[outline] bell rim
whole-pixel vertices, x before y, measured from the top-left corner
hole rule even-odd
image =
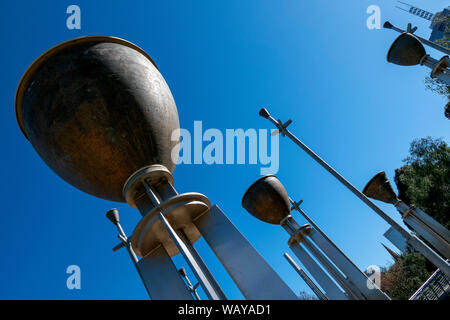
[[[124,45],[137,51],[142,54],[154,65],[157,70],[159,70],[156,64],[150,56],[141,48],[131,42],[124,39],[112,36],[91,35],[89,36],[83,36],[68,40],[60,43],[47,50],[36,58],[28,67],[22,76],[17,87],[16,91],[14,105],[15,103],[15,112],[16,120],[22,133],[29,142],[29,138],[25,131],[22,120],[21,105],[22,107],[22,99],[30,78],[39,67],[45,63],[48,59],[66,48],[82,43],[93,42],[115,43]]]

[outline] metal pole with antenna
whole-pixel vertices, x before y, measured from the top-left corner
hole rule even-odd
[[[423,38],[415,34],[414,35],[415,37],[419,39],[422,43],[446,54],[446,55],[450,55],[450,50],[433,42]],[[417,30],[417,27],[412,28],[414,29],[410,29],[407,31],[402,29],[395,26],[388,21],[386,21],[383,25],[383,27],[387,29],[391,29],[399,33],[403,33],[407,32],[412,33]]]
[[[310,288],[316,295],[320,300],[328,300],[328,298],[319,288],[309,277],[301,268],[290,255],[286,252],[283,256],[295,270]]]
[[[446,261],[416,236],[408,232],[365,196],[362,192],[357,189],[333,168],[329,165],[287,129],[287,126],[293,121],[289,120],[285,126],[280,120],[276,120],[271,116],[266,108],[262,108],[259,112],[259,115],[267,119],[275,125],[282,136],[286,136],[290,139],[309,155],[354,194],[374,211],[396,230],[403,236],[412,247],[422,254],[431,262],[440,269],[447,275],[450,276],[450,264]]]
[[[115,225],[119,233],[118,238],[122,241],[112,249],[115,252],[120,249],[125,247],[140,277],[143,282],[147,292],[151,298],[150,292],[146,285],[146,283],[143,279],[141,272],[138,266],[138,259],[135,253],[132,248],[131,243],[127,237],[123,229],[120,224],[119,216],[119,212],[115,207],[106,213],[106,217]]]
[[[170,224],[169,222],[160,211],[157,215],[163,226],[187,262],[209,299],[214,300],[225,300],[227,299],[224,293],[198,254],[182,232],[180,237]],[[151,186],[144,180],[142,182],[149,197],[155,206],[159,206],[160,202],[157,196],[153,191]]]
[[[310,223],[313,228],[310,234],[310,237],[315,243],[333,262],[348,278],[352,280],[352,284],[365,296],[371,298],[380,298],[380,293],[371,289],[372,285],[370,284],[371,280],[354,264],[352,260],[345,255],[342,251],[315,223],[299,206],[303,201],[296,202],[289,198],[289,200],[292,205],[291,210],[296,210]]]
[[[200,283],[199,282],[193,286],[189,279],[187,275],[186,271],[184,267],[183,267],[179,269],[179,272],[183,279],[185,280],[189,290],[194,296],[196,299],[197,300],[201,300],[201,299],[197,292],[197,287],[198,287]]]

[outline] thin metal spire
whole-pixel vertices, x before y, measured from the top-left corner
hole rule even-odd
[[[427,20],[432,21],[435,15],[425,10],[419,8],[407,3],[400,1],[396,1],[399,3],[404,5],[408,7],[408,9],[405,9],[398,6],[394,6],[397,8],[401,10],[406,11],[412,14],[420,17]]]

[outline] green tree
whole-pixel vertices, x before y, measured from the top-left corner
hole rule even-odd
[[[428,137],[412,141],[410,148],[410,155],[404,160],[405,165],[395,171],[395,182],[397,186],[399,198],[409,205],[415,205],[431,216],[448,229],[450,229],[450,147],[441,139],[435,139]]]
[[[407,252],[399,256],[395,263],[389,267],[386,268],[382,268],[381,275],[381,289],[393,299],[396,300],[408,300],[424,282],[428,279],[431,274],[427,267],[427,261],[423,256],[417,253]]]
[[[450,147],[441,139],[434,139],[430,137],[415,140],[410,144],[409,156],[403,160],[405,165],[395,171],[395,182],[397,186],[399,198],[409,205],[414,204],[431,216],[448,229],[450,228]],[[389,267],[383,268],[381,276],[381,288],[393,299],[408,299],[428,278],[436,268],[419,253],[408,251],[399,256],[395,263]]]

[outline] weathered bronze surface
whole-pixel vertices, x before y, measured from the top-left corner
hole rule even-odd
[[[396,195],[384,171],[381,171],[372,178],[367,184],[362,191],[365,196],[388,203],[393,204],[398,200]]]
[[[111,37],[96,36],[75,39],[61,44],[47,51],[32,64],[22,78],[16,94],[16,117],[24,134],[47,165],[66,181],[81,190],[98,197],[114,201],[125,201],[121,190],[128,177],[140,168],[153,164],[162,164],[172,172],[176,166],[171,159],[171,151],[177,147],[177,141],[171,141],[172,131],[179,128],[178,112],[169,88],[156,66],[148,55],[136,46],[124,40]]]
[[[421,60],[426,54],[425,48],[420,41],[414,35],[405,32],[400,35],[393,43],[390,48],[387,55],[387,61],[399,65],[408,66],[415,65],[419,64]]]
[[[280,224],[281,220],[290,214],[290,208],[291,208],[288,195],[280,181],[273,175],[268,175],[260,178],[253,183],[246,191],[242,199],[242,207],[255,217],[265,222],[273,224]]]

